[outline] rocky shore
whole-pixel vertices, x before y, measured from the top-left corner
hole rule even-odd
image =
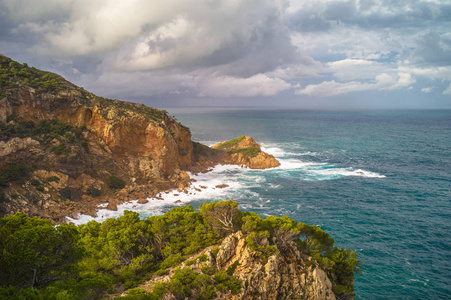
[[[279,166],[279,162],[272,156],[261,151],[260,147],[252,138],[244,136],[211,148],[192,141],[189,129],[163,111],[140,104],[108,99],[96,96],[54,74],[33,69],[0,55],[1,69],[10,76],[9,82],[15,82],[8,88],[1,86],[0,111],[0,215],[7,215],[20,211],[32,216],[48,218],[56,223],[64,222],[66,216],[75,217],[78,213],[94,215],[98,204],[108,202],[108,208],[115,210],[118,204],[131,200],[138,200],[143,203],[160,192],[173,189],[186,189],[191,183],[188,172],[206,172],[217,164],[233,164],[259,169]],[[43,91],[29,84],[20,77],[30,71],[36,78],[47,78],[56,86],[51,90]],[[228,142],[232,147],[224,147]]]

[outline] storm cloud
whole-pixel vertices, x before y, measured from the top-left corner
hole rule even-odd
[[[199,0],[132,1],[89,0],[0,0],[0,53],[41,68],[57,72],[74,82],[103,96],[144,101],[156,97],[170,100],[184,97],[222,99],[229,97],[251,98],[284,96],[302,101],[303,97],[334,97],[360,91],[375,92],[401,90],[415,90],[420,94],[447,98],[451,89],[451,1],[396,1],[280,0]]]

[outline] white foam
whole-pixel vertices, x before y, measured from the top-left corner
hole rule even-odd
[[[360,169],[355,170],[351,168],[337,168],[333,166],[326,168],[313,170],[309,170],[310,173],[317,174],[323,176],[330,177],[332,180],[334,177],[355,176],[371,178],[384,178],[387,176],[373,172],[367,171]]]
[[[93,217],[88,215],[79,214],[76,219],[66,217],[68,221],[77,225],[84,224],[92,220],[101,222],[109,218],[116,218],[122,215],[125,210],[131,210],[147,216],[152,215],[158,215],[163,213],[165,208],[177,205],[184,205],[194,200],[209,199],[227,199],[229,194],[233,191],[244,189],[246,188],[241,181],[237,181],[233,174],[247,172],[251,169],[241,168],[237,166],[221,165],[216,167],[211,171],[207,173],[190,174],[191,178],[196,180],[189,188],[182,190],[174,190],[160,193],[154,198],[147,198],[148,202],[144,204],[139,204],[137,200],[126,202],[117,206],[117,211],[114,211],[106,209],[107,203],[102,204],[98,206],[97,216]],[[216,187],[225,183],[226,187]]]
[[[269,146],[261,149],[273,155],[282,163],[279,167],[265,170],[257,170],[231,165],[217,165],[208,173],[189,174],[191,178],[195,180],[190,187],[182,191],[174,190],[160,193],[154,198],[148,198],[148,202],[144,204],[138,204],[136,200],[117,205],[117,211],[106,210],[107,204],[105,203],[98,206],[97,216],[80,215],[75,219],[67,217],[68,221],[79,225],[94,220],[101,222],[109,218],[116,218],[122,215],[126,209],[138,212],[143,216],[158,215],[164,213],[170,206],[183,205],[196,200],[222,200],[257,199],[254,203],[256,208],[265,208],[263,201],[267,204],[271,200],[263,199],[252,188],[256,187],[267,186],[271,188],[277,188],[281,186],[267,181],[268,177],[264,174],[271,174],[272,176],[287,177],[299,176],[300,180],[332,180],[347,176],[358,176],[372,178],[384,178],[385,176],[377,173],[360,169],[342,168],[317,162],[307,162],[291,157],[302,155],[298,153],[286,152],[281,147]],[[222,188],[216,186],[220,185],[227,185]],[[245,204],[242,209],[249,209]]]

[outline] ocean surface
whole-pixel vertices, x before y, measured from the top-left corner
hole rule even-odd
[[[356,251],[364,265],[363,273],[357,276],[355,283],[356,299],[451,299],[451,110],[373,111],[319,111],[301,110],[176,108],[167,110],[192,131],[192,139],[209,145],[243,135],[252,136],[263,146],[263,150],[275,155],[283,164],[278,168],[265,170],[253,170],[232,166],[219,166],[207,174],[192,175],[197,181],[188,194],[174,192],[162,194],[164,200],[150,200],[148,204],[139,205],[135,202],[121,205],[117,212],[100,209],[97,220],[116,216],[126,209],[138,211],[143,217],[163,213],[172,206],[189,203],[196,207],[207,201],[224,200],[237,200],[241,209],[255,212],[263,217],[269,215],[286,215],[295,220],[319,226],[333,237],[337,246]],[[87,222],[91,217],[81,215],[77,223]],[[224,183],[230,186],[221,190],[215,186]],[[206,187],[200,192],[193,189],[202,185]]]

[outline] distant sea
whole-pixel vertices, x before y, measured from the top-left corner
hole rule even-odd
[[[192,175],[197,181],[193,186],[208,186],[200,193],[192,189],[188,195],[174,192],[162,195],[165,200],[152,200],[143,206],[133,203],[122,205],[117,212],[100,210],[98,220],[114,216],[126,209],[138,211],[143,217],[165,212],[178,200],[183,204],[189,203],[196,207],[207,201],[237,200],[241,209],[255,212],[264,217],[270,215],[286,215],[295,220],[319,226],[335,239],[335,245],[356,251],[364,265],[363,273],[357,276],[355,283],[356,299],[451,299],[451,110],[330,111],[253,109],[229,109],[178,108],[167,110],[192,131],[192,140],[209,145],[243,135],[253,136],[265,149],[283,163],[279,168],[264,170],[253,170],[232,166],[220,166],[206,174]],[[230,185],[225,190],[214,187],[223,183]],[[79,224],[88,221],[90,217],[80,216]]]

